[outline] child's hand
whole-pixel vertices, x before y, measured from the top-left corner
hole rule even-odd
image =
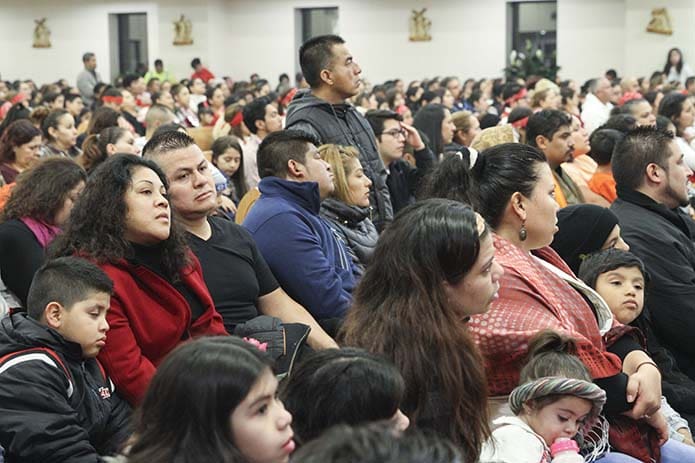
[[[233,201],[229,198],[223,195],[218,195],[217,199],[218,201],[218,207],[225,212],[230,213],[236,213],[237,208]]]
[[[684,439],[683,443],[695,447],[695,442],[694,442],[691,434],[688,428],[681,428],[676,431],[684,437]]]
[[[660,446],[664,444],[668,439],[669,433],[668,424],[659,410],[656,413],[648,417],[644,417],[644,421],[655,429],[657,433],[658,437],[658,445]]]
[[[650,364],[644,364],[638,370],[629,376],[626,390],[627,398],[627,402],[634,404],[632,410],[625,414],[636,420],[653,415],[660,409],[661,403],[661,376],[659,370],[654,366]]]

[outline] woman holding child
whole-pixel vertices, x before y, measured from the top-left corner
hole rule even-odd
[[[492,396],[506,396],[517,386],[521,367],[526,356],[529,341],[540,329],[552,329],[574,339],[578,357],[587,368],[591,376],[607,393],[607,403],[604,411],[612,423],[611,442],[614,448],[646,462],[653,458],[659,461],[660,446],[666,439],[668,429],[659,411],[661,391],[661,376],[654,363],[630,334],[632,329],[614,322],[609,308],[595,292],[576,279],[565,263],[549,246],[556,231],[558,205],[555,200],[552,173],[543,154],[534,148],[519,144],[502,144],[485,151],[470,172],[478,187],[472,195],[486,221],[495,230],[494,241],[497,259],[506,271],[500,282],[499,298],[493,301],[489,312],[471,317],[469,325],[473,336],[485,358],[488,385]],[[635,461],[624,455],[612,453],[604,461]],[[665,450],[660,461],[672,461]],[[460,170],[467,167],[461,162]]]

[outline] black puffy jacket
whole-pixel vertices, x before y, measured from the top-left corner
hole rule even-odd
[[[15,314],[0,321],[0,445],[4,448],[6,462],[94,463],[103,461],[100,456],[116,453],[129,435],[131,410],[125,401],[115,394],[113,386],[95,359],[83,359],[80,345],[67,341],[57,332],[29,318],[24,314]]]

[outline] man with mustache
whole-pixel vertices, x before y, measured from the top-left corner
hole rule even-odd
[[[555,198],[561,208],[568,205],[585,203],[584,198],[580,190],[573,180],[564,172],[561,166],[563,162],[571,162],[574,145],[571,135],[571,118],[567,113],[557,110],[543,110],[530,116],[527,125],[527,143],[539,149],[546,157],[553,173],[555,184]]]

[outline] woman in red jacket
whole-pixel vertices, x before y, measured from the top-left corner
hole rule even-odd
[[[108,159],[93,172],[83,193],[74,208],[69,224],[53,251],[57,255],[77,254],[95,261],[114,282],[114,292],[107,320],[110,326],[108,340],[99,357],[122,395],[133,405],[139,403],[156,368],[168,352],[186,339],[203,335],[226,335],[221,317],[217,312],[203,279],[199,262],[186,246],[181,230],[173,220],[167,197],[167,180],[157,165],[134,155],[117,155]]]

